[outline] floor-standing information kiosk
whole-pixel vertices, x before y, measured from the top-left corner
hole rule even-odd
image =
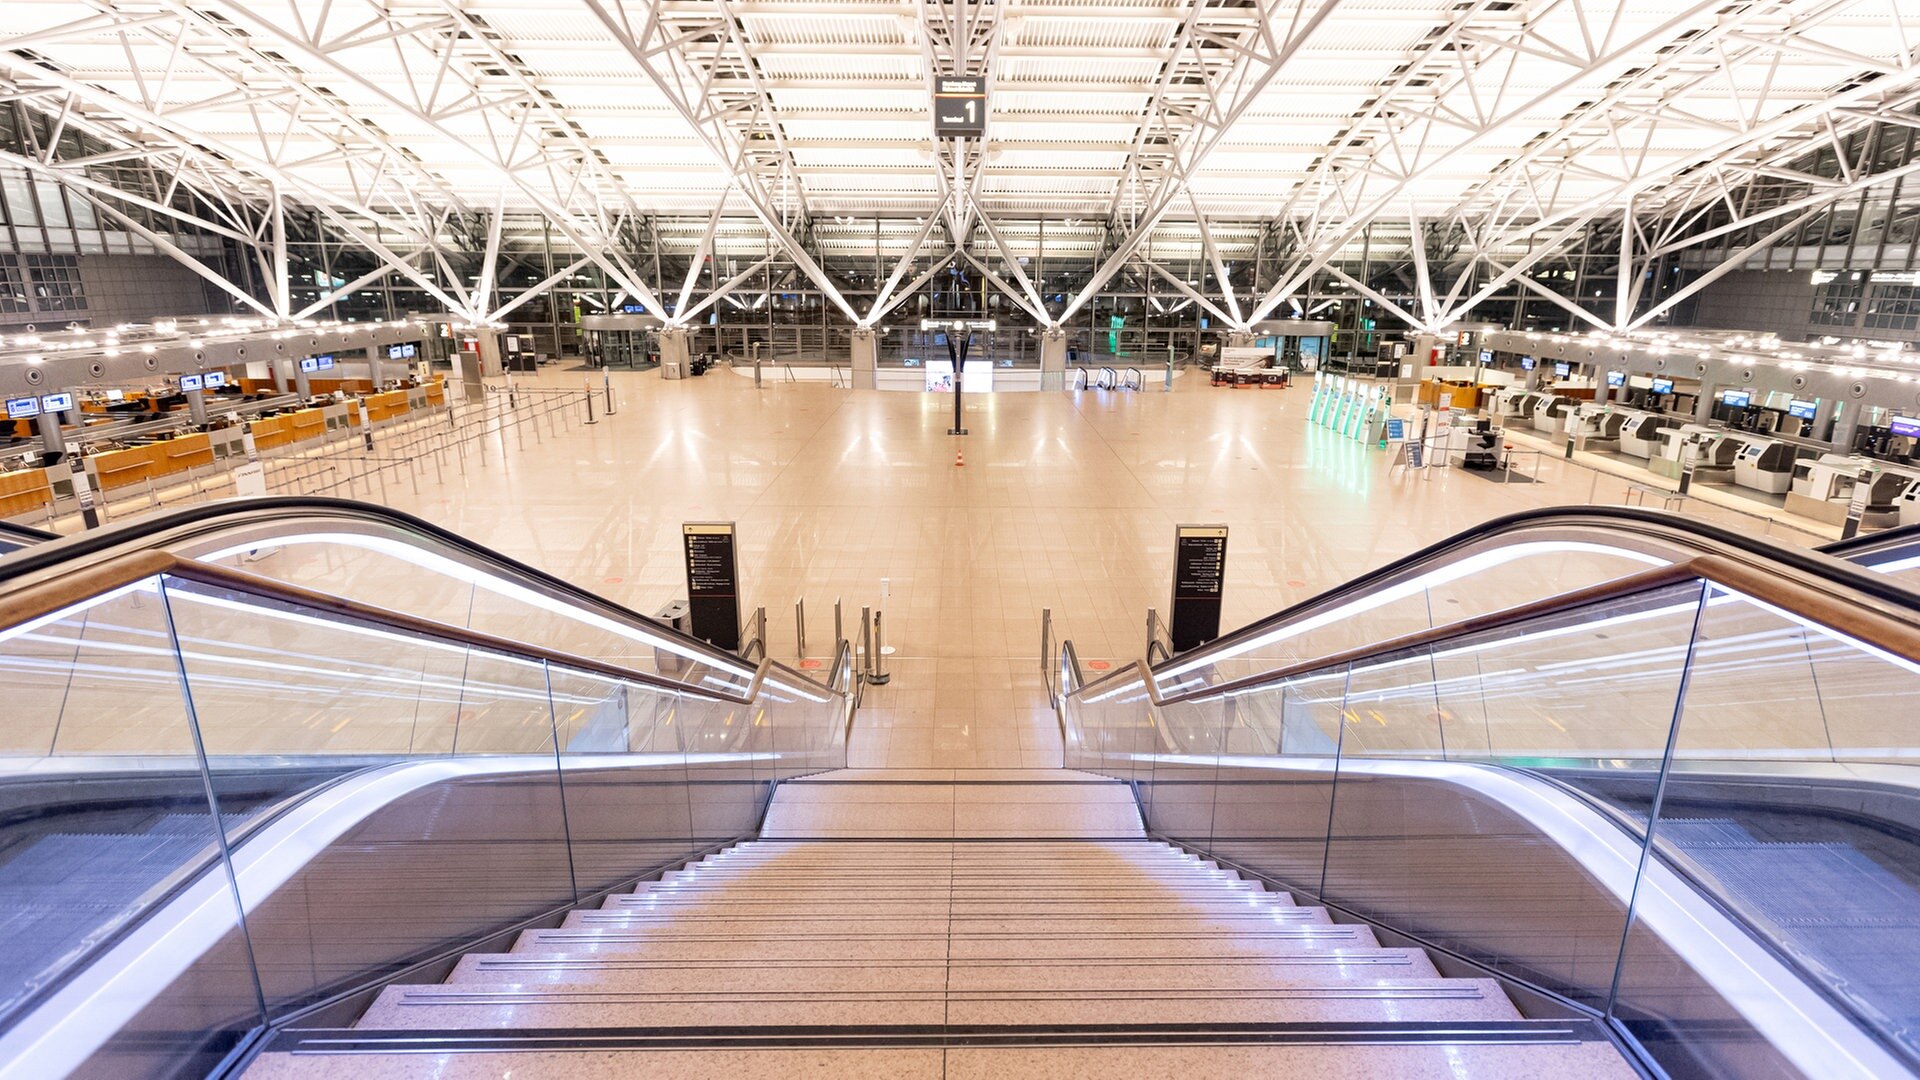
[[[739,650],[741,628],[734,524],[730,522],[692,522],[682,525],[688,586],[690,632],[695,636],[729,652]]]
[[[1219,636],[1226,546],[1228,530],[1225,525],[1182,525],[1176,527],[1175,568],[1168,629],[1175,654],[1196,648]]]

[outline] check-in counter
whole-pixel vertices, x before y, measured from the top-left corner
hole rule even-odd
[[[328,429],[328,419],[323,409],[302,409],[285,415],[291,430],[290,441],[304,441],[323,437]]]
[[[395,390],[376,394],[367,395],[363,400],[368,420],[373,423],[379,423],[406,414],[409,410],[409,390]]]
[[[435,407],[443,406],[446,402],[446,380],[444,375],[437,375],[426,386],[426,399],[429,405]]]
[[[293,441],[293,430],[290,416],[286,414],[261,418],[252,421],[251,426],[254,435],[256,448],[262,450],[287,445]]]
[[[27,468],[0,473],[0,518],[12,517],[43,510],[54,498],[47,468]]]
[[[94,485],[103,492],[142,483],[155,475],[156,444],[103,451],[91,454],[86,459],[86,466]]]

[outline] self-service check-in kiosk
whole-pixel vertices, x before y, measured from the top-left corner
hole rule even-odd
[[[1530,419],[1530,425],[1535,431],[1550,435],[1557,435],[1563,431],[1566,420],[1577,404],[1574,400],[1549,394],[1543,394],[1533,410]]]
[[[1735,485],[1772,494],[1785,494],[1790,488],[1795,457],[1792,445],[1778,440],[1748,436],[1737,438],[1740,444],[1733,463]]]
[[[1618,436],[1620,453],[1649,460],[1655,456],[1661,444],[1661,432],[1679,427],[1681,420],[1653,413],[1623,411],[1624,419]]]

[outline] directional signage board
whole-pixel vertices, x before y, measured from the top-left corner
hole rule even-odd
[[[735,651],[740,647],[740,616],[738,578],[735,551],[735,528],[732,522],[690,522],[682,525],[688,586],[690,633],[722,650]]]
[[[1175,571],[1168,627],[1174,653],[1179,653],[1194,649],[1219,636],[1228,528],[1223,525],[1182,525],[1176,527]]]
[[[933,101],[934,113],[934,133],[937,138],[976,138],[984,135],[986,116],[985,80],[980,78],[938,78]]]

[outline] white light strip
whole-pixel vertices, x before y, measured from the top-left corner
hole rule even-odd
[[[607,618],[583,606],[570,604],[418,546],[386,538],[354,533],[297,533],[248,542],[193,556],[207,562],[231,558],[262,547],[313,544],[353,548],[383,555],[562,617],[729,673],[739,680],[739,690],[751,681],[756,669],[690,647],[671,638],[648,633],[644,628]],[[769,676],[763,684],[819,703],[832,700]]]
[[[1832,1080],[1910,1075],[1906,1068],[1707,898],[1658,859],[1648,859],[1637,896],[1634,887],[1641,864],[1641,844],[1572,796],[1541,780],[1503,768],[1438,762],[1388,761],[1342,757],[1338,773],[1447,783],[1482,796],[1537,828],[1625,907],[1632,903],[1636,924],[1650,930],[1805,1075]],[[1235,766],[1299,772],[1331,773],[1334,765],[1328,759],[1234,758]],[[1142,761],[1214,768],[1221,759],[1206,756],[1148,755]]]
[[[135,926],[128,935],[0,1036],[0,1080],[35,1080],[70,1075],[236,927],[233,899],[224,871],[216,865]],[[247,911],[252,912],[349,831],[397,800],[433,785],[474,777],[554,774],[555,758],[549,754],[445,759],[398,765],[350,777],[299,803],[233,851],[233,870]],[[647,767],[750,761],[747,754],[622,754],[567,756],[567,769]]]

